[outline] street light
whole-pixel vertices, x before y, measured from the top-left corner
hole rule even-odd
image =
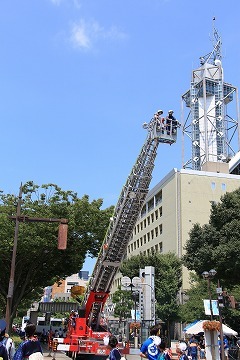
[[[133,277],[132,279],[126,276],[125,276],[121,278],[121,282],[122,286],[128,290],[128,287],[132,293],[134,297],[134,319],[136,325],[137,317],[137,294],[139,294],[138,290],[142,289],[141,288],[141,279],[138,277]],[[137,348],[138,346],[138,339],[136,326],[135,325],[134,334],[134,347]],[[134,288],[138,291],[133,291],[133,289]]]
[[[210,305],[210,316],[211,320],[213,320],[213,316],[212,301],[211,291],[210,284],[211,279],[213,279],[216,274],[217,273],[215,269],[211,269],[209,272],[205,271],[202,274],[203,277],[206,281],[207,279],[208,285],[208,289]]]
[[[222,318],[222,314],[221,311],[222,305],[220,305],[219,300],[221,300],[222,294],[222,288],[220,286],[220,282],[218,278],[218,286],[217,290],[218,296],[218,309],[219,313],[220,331],[220,345],[221,355],[221,359],[224,359],[225,357],[224,349],[223,334]]]
[[[217,273],[216,270],[212,269],[209,272],[205,271],[202,274],[203,278],[206,280],[207,280],[208,285],[208,289],[210,305],[210,315],[211,321],[213,320],[213,316],[212,301],[211,291],[210,282],[216,274]],[[210,332],[211,336],[211,355],[213,360],[217,359],[216,358],[215,356],[214,343],[214,335],[212,331]]]

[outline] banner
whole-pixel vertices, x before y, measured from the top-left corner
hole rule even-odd
[[[215,315],[219,315],[218,302],[217,300],[211,300],[212,308],[212,314]],[[204,301],[203,299],[204,304],[205,314],[207,315],[211,315],[210,304],[210,300],[205,299]]]

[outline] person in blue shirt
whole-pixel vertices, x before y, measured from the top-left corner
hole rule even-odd
[[[146,358],[150,360],[157,360],[160,353],[159,344],[160,346],[161,340],[161,339],[159,335],[160,334],[160,330],[158,325],[155,325],[150,328],[150,335],[148,339],[143,343],[140,349],[140,355],[142,358]]]
[[[227,338],[225,334],[223,337],[224,352],[225,358],[227,360],[229,359],[228,355],[229,349],[229,343]],[[221,341],[219,336],[218,338],[218,342],[220,354],[221,354]]]
[[[6,348],[1,342],[0,344],[0,358],[2,358],[4,360],[8,360],[8,353]]]
[[[109,343],[108,345],[111,350],[109,356],[109,360],[121,360],[121,354],[120,352],[116,347],[118,343],[118,342],[117,338],[113,335],[112,334],[109,338]]]
[[[198,354],[198,342],[194,335],[190,338],[189,343],[189,356],[193,357],[192,358],[192,360],[197,360]]]
[[[10,360],[12,360],[15,352],[15,346],[13,341],[6,332],[6,325],[7,325],[5,320],[3,319],[1,319],[0,322],[0,343],[5,346],[7,350],[8,358]]]
[[[14,355],[13,360],[22,360],[28,358],[33,354],[35,354],[37,358],[43,360],[42,350],[40,342],[36,336],[35,335],[36,328],[35,324],[29,324],[25,326],[26,339],[18,346],[17,350]]]

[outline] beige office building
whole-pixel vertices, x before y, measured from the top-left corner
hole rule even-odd
[[[236,189],[240,186],[240,179],[239,175],[235,175],[223,173],[209,172],[182,169],[182,170],[173,169],[149,192],[144,206],[135,227],[132,239],[129,243],[127,251],[127,257],[141,253],[148,255],[155,252],[163,253],[172,252],[182,257],[184,245],[188,239],[190,230],[195,223],[202,225],[208,223],[210,214],[211,204],[220,201],[221,196]],[[183,290],[189,289],[188,272],[184,268],[183,275]]]

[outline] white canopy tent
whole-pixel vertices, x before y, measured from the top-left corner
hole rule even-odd
[[[201,332],[204,332],[203,327],[203,322],[207,320],[200,320],[191,326],[186,328],[185,333],[188,334],[193,334],[191,335],[197,334]],[[223,330],[223,334],[229,336],[237,336],[238,334],[238,333],[226,325],[224,323],[222,326]]]

